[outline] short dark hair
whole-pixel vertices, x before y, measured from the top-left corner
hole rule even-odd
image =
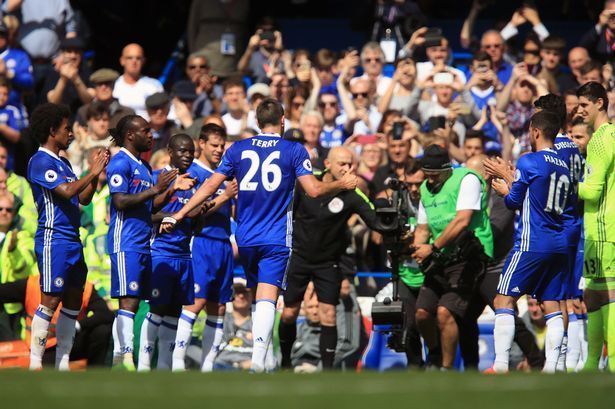
[[[597,103],[598,99],[602,99],[603,103],[602,107],[599,109],[602,111],[607,111],[609,102],[606,90],[600,83],[591,81],[585,84],[578,88],[576,93],[577,97],[585,97],[593,103]]]
[[[30,119],[30,127],[32,135],[40,144],[46,143],[51,132],[57,130],[60,126],[63,120],[70,117],[70,110],[67,105],[50,103],[45,103],[38,106],[33,112]]]
[[[318,50],[316,54],[314,59],[314,63],[316,67],[323,70],[327,70],[331,68],[336,62],[335,53],[329,49],[323,48]]]
[[[589,125],[582,116],[575,116],[572,120],[571,125],[574,126],[583,125],[587,127],[589,127]]]
[[[554,141],[559,131],[560,127],[560,121],[559,117],[550,111],[544,110],[536,113],[532,115],[530,122],[530,126],[537,129],[541,130],[547,140]]]
[[[561,37],[553,35],[549,35],[542,43],[542,49],[558,51],[562,54],[566,47],[566,41]]]
[[[275,99],[271,98],[266,98],[261,102],[257,108],[256,112],[256,116],[258,125],[261,129],[268,125],[279,125],[281,120],[284,115],[284,109],[281,103]]]
[[[246,85],[241,77],[230,77],[224,81],[222,85],[223,89],[223,92],[226,92],[229,88],[234,87],[241,87],[245,93],[246,89]]]
[[[189,142],[193,144],[193,139],[188,135],[184,133],[179,133],[172,135],[168,143],[168,148],[173,149],[180,143],[183,142]]]
[[[584,65],[579,68],[579,71],[581,75],[585,75],[590,72],[596,70],[600,72],[602,68],[601,64],[594,60],[587,61]]]
[[[483,131],[481,130],[468,129],[466,132],[464,141],[470,139],[480,139],[482,144],[484,145],[485,139],[485,135]]]
[[[491,64],[489,65],[493,65],[492,62],[491,57],[484,51],[480,50],[473,54],[472,61],[479,61],[479,62],[483,61],[487,61]]]
[[[563,97],[553,94],[548,94],[540,97],[534,102],[534,107],[543,110],[551,112],[557,116],[560,120],[560,128],[564,128],[566,123],[567,118],[567,114],[565,101]]]
[[[213,123],[208,123],[201,127],[200,133],[198,138],[206,142],[209,140],[210,135],[214,134],[219,136],[226,141],[227,135],[225,128]]]
[[[127,133],[132,130],[134,122],[137,118],[143,118],[138,115],[126,115],[119,120],[115,128],[109,129],[109,132],[115,144],[120,147],[124,147],[125,138]]]
[[[110,110],[107,104],[103,103],[99,101],[95,101],[88,105],[86,112],[86,120],[90,120],[92,118],[98,118],[106,113],[110,117]]]

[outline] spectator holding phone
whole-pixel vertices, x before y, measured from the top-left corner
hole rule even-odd
[[[251,36],[245,51],[238,63],[237,69],[243,74],[250,75],[255,82],[268,82],[267,79],[280,68],[280,53],[283,49],[282,36],[281,32],[274,30],[273,20],[266,18],[261,23],[255,34]]]
[[[406,57],[396,61],[395,66],[395,71],[391,81],[386,91],[380,100],[378,106],[379,111],[382,113],[389,109],[399,110],[403,114],[410,117],[417,117],[416,109],[420,98],[420,89],[415,87],[416,73],[416,66],[412,58]]]
[[[526,1],[522,3],[522,7],[516,10],[513,14],[510,21],[508,23],[500,32],[504,40],[507,41],[519,34],[518,26],[519,27],[527,23],[531,23],[534,34],[539,38],[540,42],[549,36],[549,32],[542,22],[537,9],[533,1]]]
[[[577,86],[575,78],[570,73],[563,70],[561,63],[564,51],[566,48],[566,43],[563,38],[556,36],[548,36],[542,43],[540,54],[542,61],[543,70],[550,74],[556,81],[560,94],[567,90],[574,88]]]
[[[321,93],[319,97],[318,108],[319,112],[322,114],[324,123],[320,136],[320,143],[325,148],[330,148],[342,145],[353,129],[346,127],[343,121],[338,121],[340,113],[339,103],[336,94],[330,93]]]
[[[344,111],[340,119],[341,122],[345,123],[347,128],[352,130],[352,134],[371,134],[375,133],[381,120],[382,116],[374,104],[375,88],[375,84],[371,81],[365,78],[358,78],[350,84],[350,90],[347,84],[349,79],[351,66],[345,63],[337,81],[338,92]]]
[[[372,41],[364,45],[361,51],[360,58],[362,67],[364,72],[362,76],[351,79],[351,86],[360,79],[368,80],[374,83],[376,88],[376,97],[381,98],[385,93],[392,80],[388,77],[385,77],[382,73],[385,61],[384,53],[379,44]]]
[[[588,50],[592,58],[596,59],[604,63],[608,61],[613,55],[615,48],[615,0],[606,0],[604,9],[600,14],[597,24],[584,35],[579,42],[579,46],[583,47]]]

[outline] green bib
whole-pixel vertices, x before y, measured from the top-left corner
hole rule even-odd
[[[468,174],[472,174],[478,177],[483,188],[481,207],[481,211],[475,211],[473,215],[468,229],[472,231],[483,245],[485,253],[488,257],[493,257],[493,238],[487,210],[488,197],[486,189],[486,183],[482,177],[477,173],[466,168],[454,168],[452,174],[442,187],[438,193],[432,194],[427,188],[427,180],[420,186],[421,197],[421,201],[426,211],[429,229],[434,241],[440,236],[447,226],[456,217],[456,207],[462,179]],[[447,246],[441,250],[445,253],[449,253],[453,250],[452,246]]]
[[[424,281],[424,274],[420,270],[418,265],[415,260],[410,257],[408,258],[402,258],[400,261],[399,272],[398,272],[400,280],[409,287],[413,288],[417,288],[421,287]],[[417,224],[415,217],[410,217],[408,221],[409,225],[415,228]]]

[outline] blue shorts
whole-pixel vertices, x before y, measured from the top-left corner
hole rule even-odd
[[[501,275],[497,290],[499,294],[516,297],[527,294],[541,301],[560,301],[566,298],[565,289],[569,281],[568,274],[568,254],[544,253],[524,251],[511,251],[507,258],[504,268]]]
[[[152,269],[151,255],[148,254],[129,251],[115,253],[110,255],[111,263],[111,298],[130,297],[148,299],[150,292],[150,284]]]
[[[251,288],[255,286],[259,283],[264,283],[273,285],[283,290],[286,290],[286,277],[291,251],[291,249],[285,246],[275,245],[263,245],[265,246],[243,247],[239,248],[240,261],[246,274],[247,283],[247,287]]]
[[[584,262],[584,240],[580,239],[574,255],[573,280],[573,287],[572,298],[582,299],[583,293],[582,282],[583,278]]]
[[[40,275],[40,285],[42,293],[62,293],[67,287],[74,288],[83,288],[85,284],[87,273],[87,267],[85,263],[82,244],[78,242],[73,243],[69,242],[62,242],[61,245],[57,243],[51,246],[35,246],[35,252]]]
[[[149,301],[150,305],[190,305],[194,304],[194,282],[192,264],[192,260],[188,258],[176,258],[161,256],[152,256],[152,263],[151,289]]]
[[[198,237],[194,237],[192,244],[192,262],[194,274],[194,290],[195,298],[200,298],[221,304],[229,302],[232,298],[232,293],[234,260],[232,244],[228,241]]]

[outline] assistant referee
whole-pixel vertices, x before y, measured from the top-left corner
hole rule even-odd
[[[359,215],[371,229],[376,227],[376,213],[368,198],[358,189],[350,191],[344,191],[334,195],[321,198],[311,198],[301,190],[296,196],[294,204],[295,209],[292,254],[288,271],[287,289],[284,295],[285,306],[282,315],[279,328],[280,345],[282,353],[282,367],[290,368],[291,364],[290,358],[292,346],[296,338],[296,322],[305,291],[310,281],[314,283],[315,292],[319,301],[319,311],[321,327],[320,342],[320,350],[323,369],[332,368],[337,344],[336,309],[343,277],[340,268],[340,260],[349,244],[347,233],[347,221],[355,213]],[[326,170],[316,177],[325,182],[341,179],[347,173],[352,170],[353,154],[347,147],[336,147],[331,149],[325,161]]]

